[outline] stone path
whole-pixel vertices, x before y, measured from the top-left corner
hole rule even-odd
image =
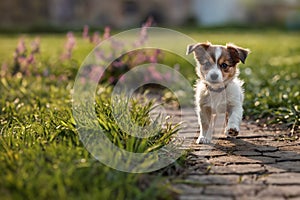
[[[180,176],[173,181],[174,187],[180,194],[179,199],[188,200],[217,199],[270,199],[274,200],[285,199],[300,199],[300,140],[291,141],[279,136],[285,134],[282,132],[268,131],[247,122],[242,123],[240,135],[234,139],[228,139],[223,135],[218,135],[218,137],[213,139],[212,144],[206,145],[201,145],[195,144],[198,128],[197,119],[193,109],[183,109],[182,113],[174,111],[169,114],[178,118],[181,117],[186,121],[186,125],[181,135],[185,137],[186,148],[191,150],[188,155],[185,170]]]

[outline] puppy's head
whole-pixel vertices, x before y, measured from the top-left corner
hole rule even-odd
[[[249,50],[236,46],[232,44],[228,44],[225,46],[217,45],[213,45],[208,42],[206,43],[201,43],[190,45],[188,45],[187,50],[187,54],[194,52],[195,59],[197,63],[197,73],[201,80],[203,80],[208,84],[212,86],[216,86],[222,84],[226,84],[232,80],[237,74],[237,64],[240,62],[244,63],[249,53]]]

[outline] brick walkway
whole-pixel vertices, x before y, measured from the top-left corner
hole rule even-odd
[[[213,139],[212,144],[208,145],[199,145],[195,144],[198,128],[197,119],[193,109],[183,109],[183,112],[174,111],[169,115],[173,116],[182,117],[187,123],[181,134],[187,143],[192,142],[186,145],[185,149],[191,149],[187,159],[185,170],[178,179],[174,180],[174,188],[180,192],[179,199],[187,200],[210,199],[270,199],[274,200],[281,199],[300,199],[300,141],[291,141],[282,139],[280,136],[283,132],[268,131],[254,125],[243,122],[240,135],[235,139],[228,139],[223,135]]]

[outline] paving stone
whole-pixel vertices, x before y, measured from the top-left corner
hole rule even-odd
[[[239,185],[227,186],[229,185],[215,186],[209,186],[205,187],[204,194],[218,195],[223,196],[237,196],[240,198],[252,196],[256,196],[254,195],[260,190],[261,190],[263,186],[261,185],[247,185],[237,184]]]
[[[175,190],[184,195],[184,194],[191,195],[199,195],[204,192],[204,187],[195,187],[190,185],[184,184],[180,184],[173,186]]]
[[[296,197],[289,197],[288,200],[300,200],[300,197],[298,196]]]
[[[236,150],[238,151],[234,151],[233,154],[233,155],[244,156],[261,156],[262,154],[262,153],[254,151],[244,150]]]
[[[272,164],[267,165],[265,166],[268,171],[271,172],[300,172],[300,161],[286,161],[284,162],[279,162]]]
[[[265,156],[276,158],[276,161],[300,161],[300,152],[299,154],[295,152],[289,151],[278,151],[274,152],[266,152],[262,154]]]
[[[204,159],[202,159],[202,160],[198,158],[192,158],[194,159],[187,158],[189,159],[186,163],[187,166],[185,167],[186,171],[185,173],[188,174],[198,174],[196,175],[203,174],[207,174],[210,164],[206,162],[208,161]]]
[[[201,145],[194,143],[192,143],[191,148],[193,148],[189,150],[195,150],[191,152],[198,151],[205,151],[209,150],[210,151],[215,149],[214,145],[212,144],[201,144]]]
[[[296,153],[300,154],[300,143],[299,142],[295,142],[294,145],[288,145],[280,147],[279,148],[280,150],[287,151],[298,152]]]
[[[276,162],[276,159],[270,157],[264,156],[248,156],[247,158],[251,159],[256,160],[260,163],[265,164],[271,164]]]
[[[190,175],[185,179],[187,180],[196,183],[194,184],[209,185],[230,185],[237,184],[239,181],[239,176],[237,175],[199,175]]]
[[[264,181],[260,179],[259,178],[259,177],[261,173],[256,173],[258,174],[244,174],[240,176],[240,182],[241,184],[250,185],[260,185],[262,188],[265,184]]]
[[[259,164],[249,164],[247,165],[237,165],[219,166],[212,166],[210,172],[210,173],[217,174],[258,174],[256,173],[260,174],[264,172],[266,172],[265,168],[263,167]]]
[[[201,157],[209,157],[209,156],[213,157],[226,156],[227,154],[226,152],[218,150],[213,149],[209,150],[211,149],[209,149],[205,150],[193,151],[191,154]]]
[[[242,198],[240,197],[238,197],[234,199],[243,200],[269,200],[269,198],[259,198],[256,196],[252,197],[247,196],[243,197]],[[271,200],[286,200],[286,198],[282,197],[272,197]]]
[[[274,152],[278,150],[278,148],[277,147],[269,146],[259,146],[255,148],[256,151],[263,152]]]
[[[270,199],[274,200],[281,199],[300,199],[300,141],[281,141],[276,139],[284,132],[271,131],[258,126],[252,123],[242,122],[240,134],[237,138],[226,138],[222,130],[222,123],[218,122],[211,144],[196,144],[195,142],[199,134],[199,127],[197,118],[195,114],[194,108],[185,108],[180,111],[174,109],[170,114],[175,120],[179,121],[185,119],[180,137],[182,137],[184,141],[182,149],[193,150],[189,154],[187,158],[185,170],[183,173],[185,175],[184,182],[176,185],[175,188],[182,192],[178,199],[194,200],[205,199],[234,199],[243,200]]]
[[[232,197],[216,196],[214,195],[196,195],[198,196],[190,195],[183,195],[178,199],[183,200],[231,200],[235,198]]]
[[[287,186],[276,186],[270,185],[265,189],[261,191],[257,194],[257,197],[261,198],[266,197],[296,197],[296,196],[300,197],[300,186],[289,185]]]
[[[274,163],[276,164],[265,164],[264,167],[268,173],[282,173],[287,171],[285,167],[281,167],[277,164],[279,163]]]
[[[281,173],[279,174],[272,174],[262,177],[261,180],[264,180],[267,184],[280,185],[298,185],[299,190],[300,188],[300,173]]]
[[[231,164],[261,164],[266,163],[270,164],[271,163],[275,163],[275,158],[266,157],[262,156],[250,156],[246,157],[244,156],[230,155],[228,156],[218,157],[210,159],[208,160],[211,162],[216,163]]]

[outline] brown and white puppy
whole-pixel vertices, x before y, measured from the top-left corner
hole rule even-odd
[[[249,53],[249,50],[228,43],[226,46],[214,45],[208,42],[206,43],[201,43],[188,45],[187,50],[187,54],[194,52],[194,56],[197,64],[196,71],[199,78],[196,84],[195,97],[196,110],[200,127],[200,134],[196,142],[199,143],[210,143],[214,128],[214,119],[216,119],[218,115],[223,113],[226,114],[225,130],[225,134],[229,137],[237,136],[240,130],[240,124],[242,119],[243,111],[242,107],[244,96],[242,87],[243,83],[238,77],[239,73],[237,66],[239,62],[244,63]]]

